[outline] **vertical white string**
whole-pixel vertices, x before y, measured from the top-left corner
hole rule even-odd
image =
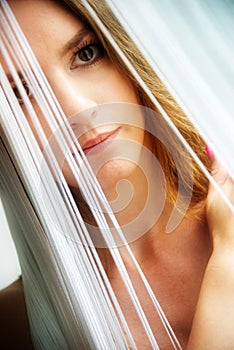
[[[135,79],[136,79],[143,90],[147,95],[170,127],[174,134],[179,139],[181,143],[189,153],[200,168],[203,173],[214,187],[220,195],[228,207],[234,212],[234,207],[229,199],[224,193],[220,187],[213,178],[197,155],[188,143],[181,134],[170,118],[166,112],[152,93],[149,88],[140,76],[119,47],[107,29],[97,15],[93,9],[88,3],[87,1],[83,0],[85,7],[87,8],[96,24],[97,24],[114,49],[118,54]],[[111,5],[111,2],[107,0],[107,4]]]

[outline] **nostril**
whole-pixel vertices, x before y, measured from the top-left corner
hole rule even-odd
[[[75,123],[70,123],[71,128],[74,130],[77,128],[77,124]]]
[[[69,124],[71,125],[70,126],[72,130],[76,137],[78,137],[81,131],[81,129],[80,125],[74,122]]]
[[[68,120],[73,130],[81,126],[91,126],[89,125],[93,124],[93,120],[96,118],[98,109],[97,110],[97,105],[94,106],[89,108],[84,109],[80,111],[76,114],[68,118]]]
[[[97,106],[96,106],[92,108],[91,116],[90,116],[93,120],[97,115]]]

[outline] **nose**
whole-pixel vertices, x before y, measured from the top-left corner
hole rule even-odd
[[[70,123],[70,124],[89,125],[95,117],[97,112],[97,102],[93,96],[88,88],[85,84],[79,84],[78,80],[74,81],[70,78],[62,77],[57,74],[56,79],[51,79],[49,80],[56,97],[62,108],[62,109]]]

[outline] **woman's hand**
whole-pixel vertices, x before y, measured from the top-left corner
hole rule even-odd
[[[215,249],[224,248],[224,244],[234,251],[234,182],[221,165],[219,161],[215,158],[213,158],[211,175],[212,174],[214,179],[220,187],[223,192],[227,197],[232,205],[232,211],[227,205],[216,189],[210,183],[207,199],[206,211],[207,215],[207,220],[212,238],[213,243],[214,247],[214,254],[217,250]]]
[[[220,195],[211,184],[208,192],[206,209],[209,228],[213,243],[213,251],[209,261],[204,275],[189,340],[187,350],[234,350],[234,282],[234,214],[232,209],[228,207]],[[217,159],[213,159],[212,168],[212,174],[215,180],[233,205],[234,203],[234,182],[221,166]]]

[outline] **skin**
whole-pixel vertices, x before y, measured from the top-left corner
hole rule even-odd
[[[204,208],[204,203],[197,209],[200,213],[200,220],[184,218],[179,226],[169,235],[164,235],[171,209],[167,202],[158,220],[142,237],[131,243],[131,247],[160,303],[164,310],[183,348],[194,349],[221,349],[219,341],[210,348],[211,327],[209,321],[206,328],[201,327],[201,320],[213,319],[216,309],[215,305],[219,305],[221,296],[227,295],[225,309],[217,313],[217,323],[215,317],[213,327],[218,327],[220,313],[233,306],[228,293],[234,289],[233,277],[228,268],[234,265],[233,259],[234,241],[231,233],[233,226],[233,216],[220,201],[212,188],[210,188],[207,202],[207,217]],[[9,2],[19,21],[39,62],[47,77],[67,117],[79,114],[80,119],[76,122],[79,127],[85,121],[89,129],[80,139],[81,143],[90,139],[103,132],[118,129],[116,140],[130,140],[150,150],[151,146],[147,137],[143,130],[144,122],[140,112],[136,113],[137,127],[127,126],[121,123],[95,127],[92,121],[93,114],[83,111],[93,111],[98,105],[116,102],[139,103],[134,88],[115,66],[104,56],[86,68],[78,66],[77,56],[73,56],[77,49],[77,43],[68,50],[64,50],[68,42],[83,28],[82,24],[69,12],[54,2],[46,1],[19,0]],[[136,165],[131,162],[114,160],[106,163],[98,174],[98,178],[109,200],[113,201],[117,197],[115,186],[120,179],[128,179],[133,184],[134,194],[131,203],[116,216],[122,225],[136,216],[143,207],[146,196],[146,180]],[[100,254],[110,280],[118,298],[139,349],[145,350],[150,348],[127,294],[122,286],[120,277],[109,254]],[[154,333],[161,348],[165,350],[172,348],[163,330],[159,319],[152,312],[152,306],[133,264],[123,246],[120,251]],[[221,185],[229,197],[233,198],[233,183],[222,170],[217,171]],[[65,162],[63,170],[69,184],[75,186]],[[15,300],[21,296],[22,286],[19,282],[14,290]],[[40,121],[49,140],[51,135],[47,125],[39,114]],[[90,32],[83,35],[82,42],[95,39],[94,35]],[[141,154],[137,150],[134,159],[139,163]],[[15,331],[14,320],[10,319],[12,335]],[[228,332],[227,337],[230,344],[234,344],[232,336]],[[21,297],[22,315],[25,315],[25,307]],[[2,311],[4,303],[1,294],[0,301]],[[218,163],[214,163],[214,168],[221,169]],[[11,292],[11,288],[4,291],[5,295]],[[26,337],[27,331],[22,333],[22,338]],[[214,293],[214,283],[218,293]],[[7,319],[2,316],[2,323]],[[24,329],[28,328],[27,321]],[[7,315],[6,311],[1,315]],[[6,339],[10,340],[10,334]]]
[[[20,349],[33,349],[29,328],[25,302],[24,297],[23,288],[21,279],[16,281],[8,287],[0,291],[0,326],[1,324],[0,331],[1,347],[7,350],[14,349],[16,346]]]
[[[212,239],[213,251],[208,263],[204,276],[189,341],[187,349],[192,350],[199,349],[204,350],[213,349],[218,350],[220,349],[229,350],[233,349],[234,341],[233,325],[234,321],[234,239],[233,231],[234,225],[234,211],[227,207],[214,188],[210,186],[206,207],[208,223]],[[234,206],[234,183],[222,167],[218,160],[214,157],[212,166],[213,168],[212,173],[214,178]]]
[[[143,118],[140,114],[136,116],[136,122],[139,128],[134,128],[117,124],[99,126],[100,122],[96,121],[98,116],[93,118],[92,113],[98,105],[120,102],[139,104],[134,90],[129,82],[107,58],[97,54],[97,59],[91,64],[86,64],[74,53],[87,43],[91,43],[97,39],[92,31],[88,29],[69,12],[65,12],[64,8],[50,1],[10,1],[20,24],[51,86],[67,117],[70,118],[73,129],[79,129],[80,136],[79,140],[82,144],[102,133],[119,129],[117,139],[127,139],[142,144],[144,137],[144,129]],[[116,172],[119,178],[128,176],[133,170],[130,163],[126,169],[126,162],[107,164],[108,170],[104,167],[98,177],[108,189],[117,181]],[[40,122],[49,140],[51,136],[51,131],[41,115]],[[75,185],[66,165],[64,171],[67,176],[67,180],[70,185]],[[78,35],[81,40],[76,40],[68,49],[67,44]],[[32,31],[32,18],[36,18]],[[111,123],[115,117],[110,115]],[[107,170],[109,176],[104,176]],[[64,25],[60,23],[66,23],[66,31]],[[36,109],[38,109],[35,102],[33,102]],[[56,12],[57,20],[54,20]]]

